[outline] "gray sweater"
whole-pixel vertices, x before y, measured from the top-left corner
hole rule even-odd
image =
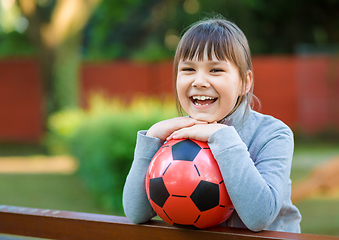
[[[235,227],[246,227],[253,231],[268,230],[300,233],[300,225],[301,216],[298,210],[292,203],[290,198],[291,190],[291,184],[290,175],[294,144],[292,131],[282,122],[270,116],[261,114],[252,110],[245,111],[244,103],[229,117],[221,122],[229,126],[214,133],[208,140],[208,144],[219,166],[229,195],[234,206],[235,210],[229,219],[220,225]],[[164,142],[159,139],[145,136],[146,131],[138,131],[134,160],[124,186],[123,199],[123,205],[126,216],[135,223],[141,223],[146,222],[156,215],[147,198],[144,182],[148,166],[153,156]]]

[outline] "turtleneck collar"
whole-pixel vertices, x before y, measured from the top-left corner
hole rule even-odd
[[[236,109],[238,110],[235,111],[229,116],[223,119],[220,123],[230,126],[233,126],[236,130],[238,132],[241,130],[245,122],[248,118],[250,114],[251,110],[251,108],[247,108],[247,104],[248,103],[244,102]]]

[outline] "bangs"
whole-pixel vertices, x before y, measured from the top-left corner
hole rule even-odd
[[[195,58],[199,61],[203,60],[205,52],[206,51],[208,59],[211,61],[214,55],[219,61],[225,61],[229,60],[235,63],[238,62],[236,58],[235,49],[233,49],[234,42],[231,44],[233,38],[229,32],[221,26],[216,24],[210,24],[206,25],[202,24],[197,26],[186,33],[182,38],[181,44],[178,46],[176,55],[177,61],[193,60]]]

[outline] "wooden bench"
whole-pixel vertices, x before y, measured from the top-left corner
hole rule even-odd
[[[185,240],[192,239],[196,240],[203,239],[210,239],[214,240],[223,239],[235,239],[239,240],[252,239],[295,239],[322,240],[339,239],[339,237],[323,236],[319,235],[301,234],[267,231],[263,231],[255,233],[245,229],[232,228],[217,226],[212,228],[201,230],[195,230],[183,229],[170,226],[161,221],[151,221],[146,224],[134,224],[125,217],[64,211],[30,208],[0,205],[0,234],[7,234],[31,237],[54,239],[69,239],[74,240],[79,239],[83,240],[88,239],[92,240],[103,239],[118,239],[139,240],[148,239]]]

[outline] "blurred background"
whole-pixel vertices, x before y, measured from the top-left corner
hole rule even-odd
[[[121,196],[125,178],[132,162],[137,130],[147,129],[157,121],[177,116],[172,85],[172,60],[176,46],[183,31],[196,21],[219,14],[236,23],[247,36],[252,53],[255,84],[254,92],[261,102],[257,110],[280,119],[291,127],[295,135],[295,151],[291,176],[293,183],[292,199],[303,215],[302,232],[329,235],[339,235],[339,16],[339,0],[291,0],[279,1],[257,0],[80,0],[0,0],[0,205],[5,205],[122,215]]]

